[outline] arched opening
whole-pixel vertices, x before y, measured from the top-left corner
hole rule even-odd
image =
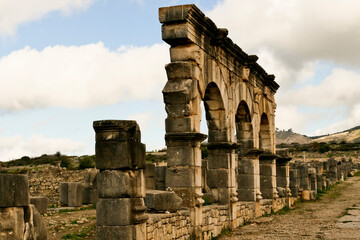
[[[261,116],[260,126],[259,139],[259,145],[260,149],[262,149],[266,151],[271,151],[271,142],[270,127],[268,118],[266,114],[264,112]]]
[[[225,110],[223,102],[220,91],[216,84],[212,82],[207,86],[203,100],[204,104],[208,129],[208,142],[210,143],[223,142],[227,142],[227,129],[225,119]]]
[[[235,120],[236,134],[237,142],[241,144],[241,150],[243,150],[250,149],[254,147],[253,133],[253,129],[251,121],[251,117],[249,109],[245,101],[241,101],[237,109],[236,115],[235,116]]]
[[[231,188],[234,184],[231,183],[232,176],[234,167],[231,160],[232,154],[232,150],[225,147],[229,140],[228,135],[228,126],[224,104],[221,93],[217,85],[213,82],[207,85],[203,99],[208,130],[208,155],[207,162],[202,162],[203,165],[207,164],[206,175],[204,178],[206,179],[206,184],[204,194],[210,194],[214,201],[223,204],[229,203]]]

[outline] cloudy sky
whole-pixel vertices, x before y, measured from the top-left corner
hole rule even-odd
[[[166,116],[161,91],[166,81],[164,65],[169,62],[168,46],[161,41],[161,26],[158,20],[158,7],[194,3],[220,27],[228,29],[230,38],[249,54],[256,54],[260,57],[258,61],[268,73],[276,75],[276,80],[281,86],[276,95],[277,106],[276,127],[283,129],[291,129],[302,134],[315,135],[336,132],[360,125],[360,2],[356,0],[204,0],[187,1],[181,0],[0,0],[0,161],[6,161],[24,156],[37,156],[43,154],[53,154],[58,151],[71,155],[94,154],[94,132],[91,125],[94,120],[109,119],[137,119],[142,131],[142,140],[149,150],[164,148],[164,120]]]

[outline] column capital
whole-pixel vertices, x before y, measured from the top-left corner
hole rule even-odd
[[[213,143],[208,143],[207,148],[210,149],[238,149],[241,145],[240,143],[230,142],[217,142]]]

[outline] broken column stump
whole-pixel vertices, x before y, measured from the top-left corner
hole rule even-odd
[[[97,171],[89,171],[84,173],[84,185],[82,197],[82,203],[85,204],[95,204],[98,200],[97,180]]]
[[[94,121],[93,126],[96,133],[96,168],[100,170],[98,177],[98,183],[99,199],[96,210],[97,218],[97,239],[125,239],[146,239],[146,221],[148,217],[145,213],[146,208],[144,204],[145,190],[145,178],[144,174],[145,164],[145,145],[141,143],[141,138],[139,126],[136,121],[102,120],[104,121]]]
[[[48,204],[48,200],[46,196],[31,196],[30,199],[30,203],[34,205],[40,214],[45,214],[47,211]]]
[[[0,240],[7,240],[19,239],[26,240],[47,240],[47,234],[46,227],[41,216],[34,205],[30,204],[29,185],[28,177],[26,175],[16,174],[0,174]]]
[[[65,206],[74,207],[81,207],[82,205],[83,188],[82,183],[74,182],[62,182],[64,183],[60,183],[60,188],[59,186],[60,192],[60,203]]]

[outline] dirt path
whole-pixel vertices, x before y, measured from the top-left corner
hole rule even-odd
[[[360,177],[352,177],[336,186],[321,197],[321,199],[314,202],[297,203],[295,209],[274,214],[268,217],[263,217],[256,219],[244,226],[234,231],[231,236],[223,236],[218,239],[222,240],[233,239],[360,239],[360,214],[359,208],[360,204]],[[356,216],[351,216],[351,214],[356,214]]]
[[[44,220],[47,227],[48,233],[48,240],[69,239],[77,240],[84,239],[96,239],[96,209],[85,209],[87,210],[82,210],[70,212],[62,211],[60,212],[48,213],[48,216],[44,216]]]

